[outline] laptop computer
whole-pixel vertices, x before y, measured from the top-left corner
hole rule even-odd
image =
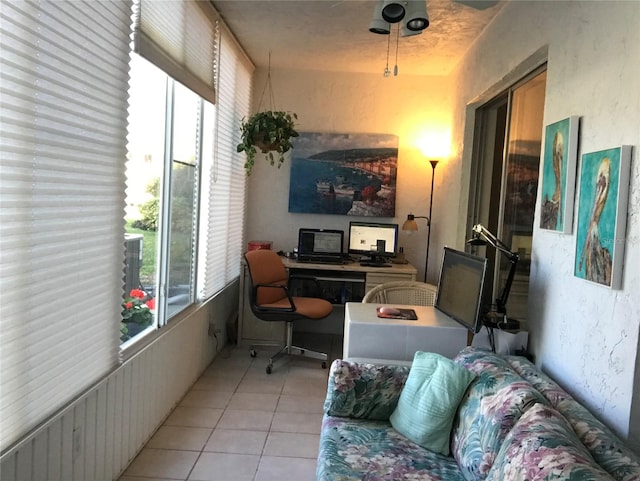
[[[303,228],[299,229],[298,250],[298,261],[312,263],[325,263],[340,264],[344,263],[343,248],[344,231],[340,230]]]

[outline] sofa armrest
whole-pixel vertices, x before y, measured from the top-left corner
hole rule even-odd
[[[324,413],[331,416],[357,418],[373,420],[387,420],[395,408],[409,372],[409,366],[384,365],[352,362],[338,359],[333,362],[330,371],[328,383],[327,395],[324,405]]]

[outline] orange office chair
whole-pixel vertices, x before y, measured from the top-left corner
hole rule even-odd
[[[286,322],[286,338],[285,345],[274,355],[270,359],[266,369],[267,375],[272,372],[273,362],[282,355],[298,355],[322,360],[322,367],[326,369],[327,354],[314,351],[292,345],[293,327],[294,321],[304,319],[320,320],[326,317],[332,312],[333,308],[328,301],[317,298],[292,296],[289,289],[290,280],[284,265],[276,252],[269,250],[254,250],[248,252],[244,255],[248,268],[252,285],[250,299],[251,309],[256,317],[265,321],[271,321]],[[252,357],[256,356],[256,348],[277,346],[273,344],[257,344],[250,346],[250,353]]]

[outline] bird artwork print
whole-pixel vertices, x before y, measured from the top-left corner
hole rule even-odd
[[[550,200],[546,195],[543,202],[541,214],[541,228],[556,230],[558,222],[562,223],[562,211],[561,207],[562,203],[562,172],[564,153],[564,142],[562,132],[556,132],[553,139],[552,156],[555,185],[555,190]]]
[[[583,248],[580,258],[579,269],[585,268],[585,279],[602,284],[609,285],[611,281],[612,260],[611,253],[608,249],[602,246],[599,229],[599,224],[602,213],[606,204],[610,188],[611,162],[609,158],[605,157],[601,162],[595,180],[595,192],[594,199]]]

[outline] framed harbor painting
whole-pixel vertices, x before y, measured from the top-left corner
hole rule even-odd
[[[621,285],[625,239],[626,221],[631,151],[631,146],[623,146],[582,155],[579,180],[578,214],[574,275],[580,278],[618,290]]]
[[[542,196],[540,222],[540,228],[568,234],[572,233],[576,169],[579,117],[573,116],[548,125],[545,130],[545,135],[542,178]]]
[[[398,136],[389,134],[330,133],[300,132],[299,136],[293,142],[289,197],[289,212],[382,217],[395,217],[395,209],[398,149]]]

